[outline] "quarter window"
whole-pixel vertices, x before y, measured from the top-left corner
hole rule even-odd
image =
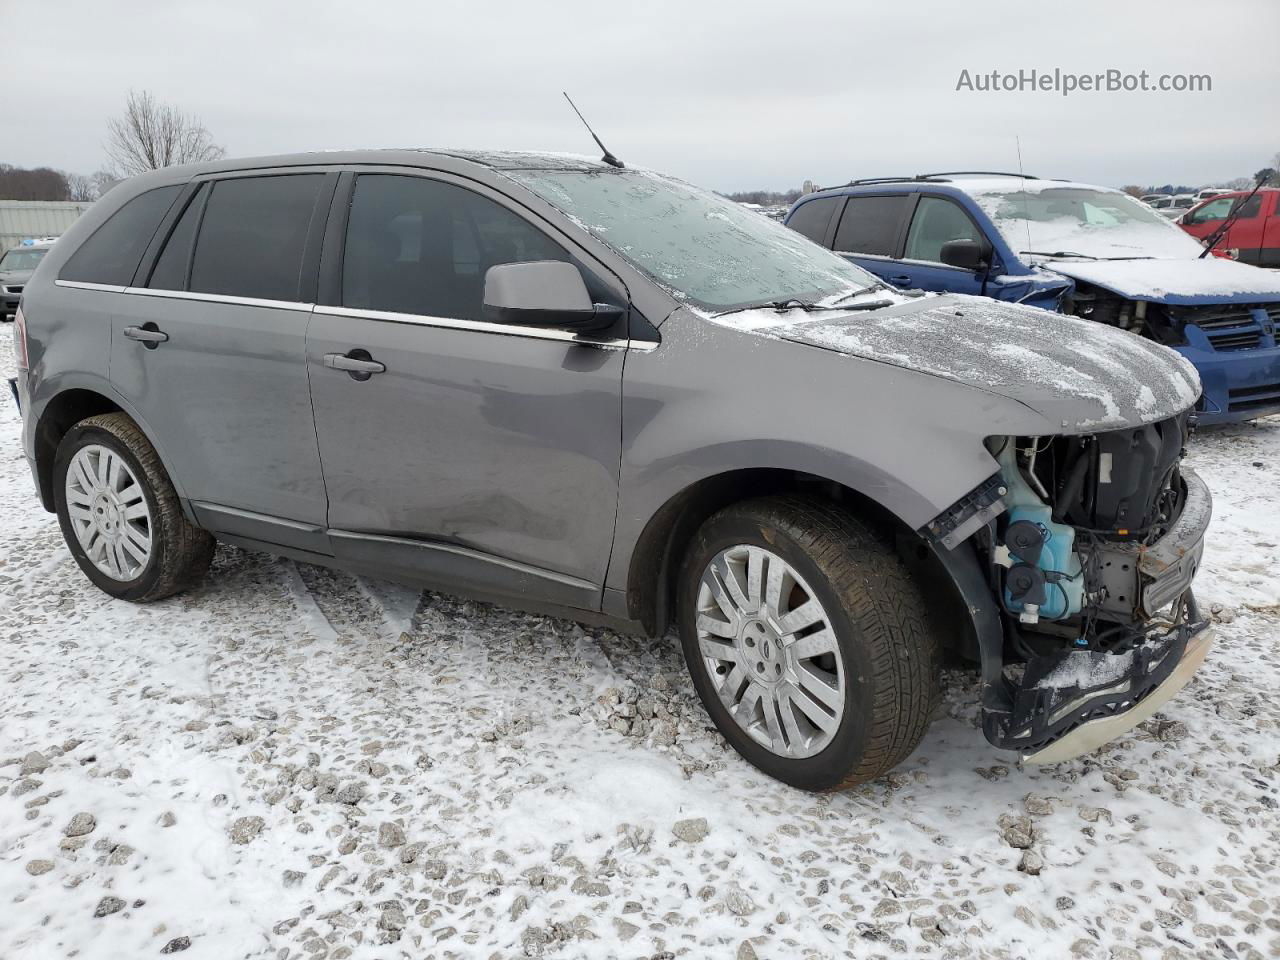
[[[343,263],[342,303],[348,307],[459,319],[484,320],[483,303],[484,278],[489,267],[506,263],[546,260],[570,261],[566,251],[539,230],[494,201],[454,184],[417,177],[371,174],[357,178],[349,219]]]
[[[955,203],[944,198],[924,196],[918,202],[907,238],[905,259],[940,262],[942,246],[950,240],[967,239],[982,243],[983,237],[969,216]]]
[[[191,270],[190,291],[283,301],[298,300],[304,248],[322,174],[299,174],[222,180],[212,186],[200,229]]]
[[[834,248],[837,252],[858,253],[882,256],[893,256],[899,227],[908,197],[904,195],[895,196],[863,197],[849,197],[835,236]]]
[[[842,198],[838,197],[826,197],[808,201],[798,206],[787,222],[787,226],[816,242],[825,245],[827,233],[831,218]]]
[[[152,288],[171,290],[185,290],[193,245],[199,220],[208,192],[208,186],[204,185],[193,197],[171,231],[147,285]]]
[[[106,220],[72,255],[61,271],[60,278],[66,280],[122,286],[130,285],[146,248],[181,189],[177,184],[148,191],[127,202]]]

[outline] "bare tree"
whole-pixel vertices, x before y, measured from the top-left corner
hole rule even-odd
[[[131,90],[124,115],[108,122],[107,156],[115,169],[123,176],[132,176],[147,171],[184,163],[214,160],[226,155],[224,149],[213,142],[212,136],[197,117],[182,112],[173,105],[158,103],[148,90],[136,94]]]
[[[1149,192],[1139,185],[1131,185],[1125,185],[1121,188],[1124,193],[1136,198],[1140,198]]]
[[[93,177],[74,173],[63,173],[66,181],[68,193],[67,199],[80,202],[97,200],[99,193],[98,187]]]

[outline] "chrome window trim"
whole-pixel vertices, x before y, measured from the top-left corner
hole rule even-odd
[[[330,306],[318,306],[306,303],[193,292],[57,280],[59,286],[113,293],[290,310],[381,321],[572,343],[599,349],[630,349],[640,352],[657,350],[658,342],[621,338],[602,340],[586,339],[572,331],[530,327],[394,312]]]
[[[105,292],[122,293],[126,291],[127,286],[57,279],[54,285],[66,288]]]
[[[574,331],[493,323],[455,318],[449,318],[396,312],[332,306],[316,306],[315,313],[329,316],[348,317],[464,331],[556,341],[603,349],[634,349],[646,352],[657,348],[658,343],[620,338],[604,340],[585,339]]]
[[[308,312],[312,310],[314,305],[309,303],[196,292],[148,288],[126,287],[123,292],[127,294],[145,296],[247,306]]]

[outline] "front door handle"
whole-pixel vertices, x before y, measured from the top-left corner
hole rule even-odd
[[[385,372],[386,368],[383,363],[373,360],[368,351],[361,349],[354,349],[345,354],[330,353],[324,355],[323,360],[324,366],[331,369],[346,371],[354,379],[362,381],[369,379],[372,375]]]
[[[153,349],[160,343],[168,341],[170,336],[158,329],[154,323],[148,323],[141,327],[135,326],[126,327],[123,332],[125,337],[142,343],[147,347]]]
[[[906,275],[896,275],[888,278],[889,281],[897,286],[904,287],[912,285],[913,281],[913,277]]]

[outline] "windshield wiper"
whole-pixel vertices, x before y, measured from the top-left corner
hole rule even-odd
[[[713,314],[717,318],[748,310],[770,308],[779,313],[786,313],[792,310],[801,310],[806,313],[829,311],[845,312],[875,310],[894,305],[893,301],[886,299],[875,300],[859,303],[839,305],[838,303],[822,304],[805,301],[798,298],[774,301],[735,308]],[[881,289],[889,289],[888,284],[878,283],[846,295],[842,299]]]
[[[1042,256],[1056,258],[1080,258],[1093,260],[1104,259],[1090,255],[1069,251],[1057,251],[1053,252],[1032,250],[1020,250],[1019,254]]]

